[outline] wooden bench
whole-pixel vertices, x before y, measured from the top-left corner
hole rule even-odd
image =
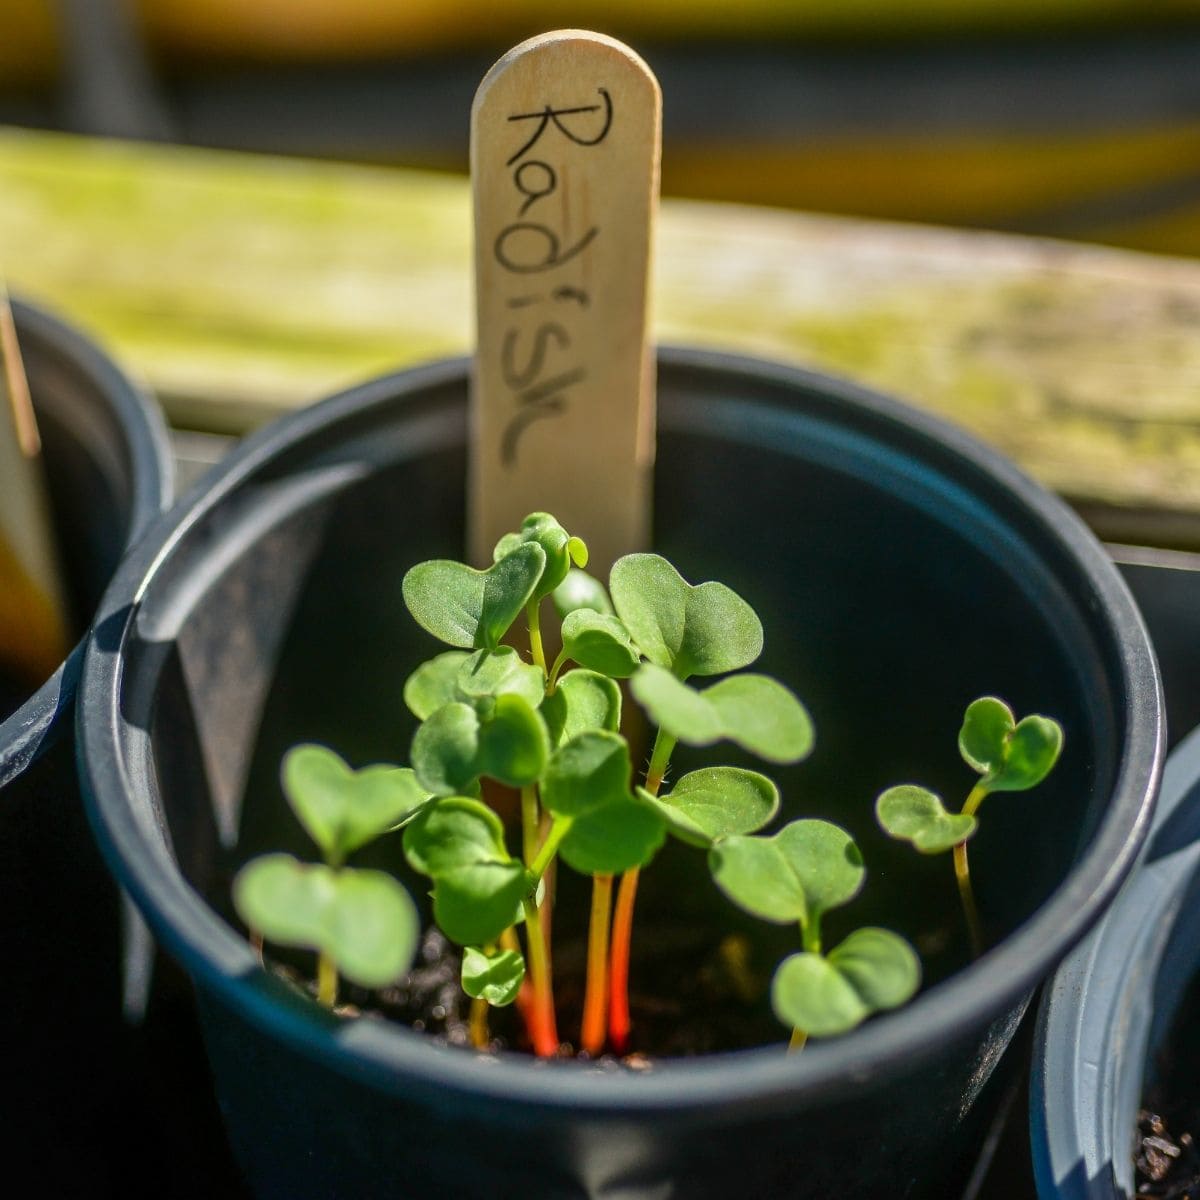
[[[659,340],[696,343],[788,359],[858,378],[969,427],[1078,505],[1104,537],[1200,549],[1200,262],[1007,236],[819,217],[764,209],[668,201],[661,216],[655,301]],[[432,357],[467,352],[471,343],[470,222],[466,181],[457,177],[0,130],[0,260],[14,290],[52,306],[96,335],[156,391],[177,427],[235,434],[371,374]]]

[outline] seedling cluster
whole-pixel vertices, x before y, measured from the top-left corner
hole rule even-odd
[[[608,588],[584,572],[588,548],[548,514],[536,513],[499,541],[486,571],[444,559],[415,565],[404,578],[403,597],[418,625],[451,648],[421,665],[405,682],[404,701],[421,723],[411,743],[410,767],[372,766],[355,772],[327,748],[303,744],[287,753],[282,773],[285,796],[324,858],[314,865],[277,853],[251,861],[235,879],[234,906],[254,934],[274,943],[317,951],[319,1000],[335,1005],[339,975],[369,989],[400,980],[411,966],[420,930],[415,905],[394,877],[344,865],[353,850],[400,828],[406,862],[431,881],[432,916],[446,937],[462,947],[461,985],[470,998],[473,1044],[488,1045],[488,1008],[518,1003],[536,1054],[559,1053],[551,932],[558,864],[591,878],[586,984],[579,1046],[590,1056],[629,1045],[628,977],[638,879],[669,835],[704,853],[716,886],[740,908],[766,921],[798,925],[801,949],[780,963],[771,986],[772,1009],[792,1032],[792,1045],[845,1032],[873,1013],[905,1003],[920,986],[919,960],[904,939],[886,929],[860,927],[828,951],[822,946],[821,918],[859,894],[866,871],[850,834],[826,821],[803,819],[763,836],[779,809],[779,788],[763,773],[735,766],[706,766],[665,785],[674,748],[730,742],[771,763],[794,763],[811,753],[814,732],[806,709],[781,682],[745,670],[762,652],[762,626],[750,605],[722,583],[689,584],[662,556],[632,553],[613,565]],[[959,814],[948,814],[934,794],[911,786],[890,789],[877,802],[883,827],[927,852],[952,848],[963,857],[984,794],[1033,786],[1054,764],[1062,732],[1044,717],[1015,723],[1005,705],[988,697],[970,706],[960,739],[964,756],[983,776]],[[647,767],[637,774],[621,727],[622,681],[656,730]],[[511,834],[484,795],[483,780],[519,794],[520,830]],[[548,662],[541,622],[547,599],[558,614],[560,651]],[[523,613],[528,626],[529,662],[506,639]]]

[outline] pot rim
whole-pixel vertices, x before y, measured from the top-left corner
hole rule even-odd
[[[1187,892],[1200,880],[1200,730],[1197,726],[1172,751],[1165,765],[1160,798],[1146,845],[1133,875],[1099,923],[1063,962],[1046,987],[1038,1013],[1030,1082],[1030,1137],[1039,1195],[1064,1200],[1096,1200],[1102,1194],[1117,1197],[1112,1180],[1133,1187],[1132,1157],[1116,1162],[1121,1131],[1132,1134],[1148,1061],[1158,1034],[1169,1029],[1184,979],[1169,973],[1165,996],[1159,993],[1160,970],[1187,967],[1189,976],[1200,963],[1196,944],[1174,949]]]
[[[1022,1001],[1100,916],[1128,872],[1148,829],[1161,768],[1164,738],[1161,685],[1148,635],[1126,586],[1096,538],[1070,509],[995,451],[943,421],[848,381],[802,368],[708,350],[661,348],[658,363],[671,370],[735,376],[743,381],[812,392],[913,432],[1013,494],[1018,504],[1081,570],[1119,662],[1118,697],[1128,715],[1113,796],[1091,841],[1069,874],[1033,917],[977,962],[919,996],[908,1007],[880,1016],[845,1038],[814,1043],[798,1060],[768,1046],[660,1063],[645,1073],[609,1072],[576,1064],[546,1064],[512,1053],[480,1063],[476,1057],[395,1024],[372,1020],[343,1022],[321,1013],[259,967],[247,943],[206,905],[173,864],[147,800],[151,767],[129,743],[146,735],[128,730],[121,717],[122,652],[140,601],[160,565],[199,519],[255,472],[319,429],[395,400],[466,379],[469,359],[445,360],[378,378],[287,416],[251,436],[163,516],[116,574],[101,610],[108,636],[92,640],[85,663],[79,717],[82,784],[90,818],[111,867],[144,914],[159,939],[183,962],[200,987],[259,1027],[340,1071],[403,1094],[469,1092],[523,1105],[527,1112],[566,1107],[579,1114],[694,1112],[712,1104],[778,1110],[818,1092],[829,1099],[874,1085],[883,1076],[937,1057],[942,1045],[991,1022]]]
[[[126,553],[173,498],[174,472],[166,427],[157,405],[87,336],[50,313],[14,296],[9,299],[20,340],[27,348],[31,343],[65,361],[94,385],[97,400],[116,417],[115,423],[125,439],[132,471],[130,483],[130,515],[122,547]],[[24,771],[60,736],[75,698],[83,663],[90,622],[64,660],[50,677],[0,724],[0,790]]]

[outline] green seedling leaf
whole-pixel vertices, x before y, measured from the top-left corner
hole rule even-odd
[[[505,845],[503,825],[496,813],[481,801],[466,797],[450,797],[437,801],[405,829],[403,840],[405,856],[414,869],[435,879],[459,869],[482,863],[506,863],[512,860]]]
[[[324,917],[334,901],[336,870],[322,864],[304,864],[290,854],[275,853],[258,857],[244,866],[234,878],[232,894],[235,909],[248,928],[274,944],[307,949],[321,949],[323,944],[322,932]]]
[[[382,987],[394,982],[406,973],[414,958],[420,933],[419,918],[411,898],[396,880],[384,872],[372,870],[341,870],[338,875],[336,900],[330,918],[328,952],[346,979],[365,987]]]
[[[358,771],[352,769],[332,750],[316,744],[301,744],[287,751],[282,764],[282,783],[288,802],[329,863],[340,864],[349,854],[394,827],[429,799],[430,791],[421,786],[412,770],[384,765],[369,766]]]
[[[904,940],[889,931],[868,926],[852,933],[826,957],[808,952],[791,955],[776,970],[771,990],[772,1009],[783,1023],[815,1037],[835,1036],[850,1031],[872,1013],[900,1006],[913,996],[920,984],[920,965],[916,954]]]
[[[639,795],[655,806],[666,821],[670,832],[687,843],[708,849],[719,838],[753,833],[767,825],[779,809],[779,793],[774,783],[764,775],[739,768],[720,766],[695,771],[683,776],[667,796],[654,797],[639,788]]]
[[[402,586],[404,600],[416,622],[440,641],[465,649],[495,649],[536,589],[546,563],[545,552],[537,542],[524,542],[483,572],[450,560],[433,560],[415,565],[406,573]]]
[[[523,546],[531,544],[538,544],[545,555],[545,565],[533,595],[533,599],[540,600],[555,590],[564,580],[573,564],[579,568],[587,564],[587,548],[581,538],[571,537],[552,515],[541,511],[526,516],[519,532],[507,534],[499,540],[494,550],[494,559],[498,562]]]
[[[634,796],[630,790],[631,765],[627,743],[618,734],[606,731],[584,731],[565,743],[552,755],[542,779],[541,792],[542,804],[558,818],[571,820],[570,828],[560,845],[559,854],[570,867],[585,874],[616,873],[649,863],[665,838],[665,822],[653,806]]]
[[[860,891],[865,873],[860,853],[851,836],[836,825],[821,820],[803,819],[791,823],[773,837],[729,836],[716,843],[709,852],[709,866],[715,881],[731,900],[753,915],[781,924],[818,920],[825,911],[849,902]]]
[[[433,878],[433,908],[435,920],[447,937],[461,945],[480,945],[494,941],[512,924],[528,886],[523,865],[510,856],[504,843],[503,826],[495,813],[479,800],[452,796],[433,805],[409,825],[404,834],[404,852],[411,867]]]
[[[540,711],[549,732],[551,746],[556,747],[580,733],[590,730],[605,730],[616,732],[619,728],[621,712],[621,692],[618,684],[612,679],[592,671],[581,668],[568,672],[560,678],[555,690],[542,701]]]
[[[652,554],[630,554],[616,561],[610,575],[610,589],[615,610],[646,659],[684,679],[691,675],[721,674],[742,668],[757,659],[762,650],[762,627],[752,607],[725,585],[713,581],[690,586],[667,560]]]
[[[550,752],[547,730],[537,711],[518,694],[497,695],[486,718],[469,704],[455,701],[440,708],[416,730],[409,755],[417,778],[432,793],[443,796],[460,794],[482,776],[492,777],[510,786],[520,787],[538,780]]]
[[[588,731],[578,735],[556,750],[549,760],[541,783],[541,799],[545,808],[557,816],[575,817],[601,805],[630,799],[631,764],[628,746],[620,735],[606,731]]]
[[[305,864],[286,854],[272,854],[252,861],[235,877],[233,895],[235,907],[246,925],[272,943],[327,953],[343,976],[360,986],[375,988],[392,983],[404,975],[414,958],[420,931],[419,919],[413,902],[397,881],[381,871],[336,869],[317,864]]]
[[[631,678],[632,693],[662,729],[687,745],[703,746],[726,738],[771,762],[795,762],[811,753],[814,737],[811,719],[799,700],[785,686],[765,675],[744,674],[727,678],[702,691],[690,687],[659,666],[644,663]]]
[[[946,811],[940,797],[927,789],[914,785],[900,785],[885,790],[876,800],[876,815],[881,826],[891,837],[911,842],[918,851],[925,854],[941,853],[970,838],[977,829],[976,817],[965,814],[951,814]]]
[[[964,760],[983,776],[982,785],[988,792],[1026,790],[1041,782],[1055,765],[1062,748],[1063,734],[1061,726],[1053,719],[1039,715],[1026,716],[1018,723],[1007,705],[996,697],[982,697],[968,705],[959,737],[959,747]]]
[[[589,609],[598,613],[613,614],[613,608],[603,583],[579,568],[572,567],[568,572],[562,583],[554,590],[552,597],[555,608],[560,618],[565,618],[567,614],[578,609]]]
[[[452,650],[438,655],[420,665],[408,678],[404,686],[403,696],[406,706],[420,720],[424,721],[444,705],[460,699],[455,686],[455,681],[460,668],[471,656],[466,651]]]
[[[615,679],[626,678],[633,674],[640,662],[640,656],[623,624],[614,616],[600,613],[584,608],[568,613],[562,624],[562,636],[564,649],[568,657],[580,666]]]
[[[649,864],[665,840],[666,824],[655,808],[630,795],[621,800],[599,805],[574,818],[569,831],[559,847],[559,855],[568,866],[584,875],[616,874]]]
[[[455,677],[456,698],[472,705],[483,699],[509,695],[519,695],[530,708],[536,708],[542,701],[544,694],[544,681],[540,667],[524,662],[513,647],[502,646],[493,651],[480,651],[468,657],[461,665]]]
[[[470,997],[484,999],[492,1007],[506,1007],[515,1000],[525,976],[525,962],[520,952],[513,950],[500,950],[489,955],[480,949],[468,946],[464,950],[461,969],[461,980],[463,989]]]
[[[524,662],[516,650],[506,645],[493,651],[481,650],[471,654],[464,651],[448,651],[422,664],[407,680],[404,691],[405,704],[422,721],[447,704],[458,701],[483,710],[489,706],[482,702],[503,694],[519,694],[533,708],[542,701],[544,690],[542,673],[538,667]]]

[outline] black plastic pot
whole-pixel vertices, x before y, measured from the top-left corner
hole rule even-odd
[[[15,1163],[45,1162],[42,1184],[46,1194],[69,1194],[56,1188],[66,1180],[87,1182],[91,1196],[104,1194],[98,1163],[116,1120],[112,1098],[121,1072],[120,972],[118,896],[90,835],[75,773],[73,719],[83,648],[82,638],[56,672],[30,695],[9,686],[7,707],[0,711],[0,1060],[6,1081],[0,1101],[0,1144],[16,1151]],[[14,301],[15,320],[42,437],[53,517],[71,606],[83,635],[122,554],[170,500],[171,470],[165,430],[157,410],[97,348],[75,331],[38,309]]]
[[[808,763],[779,773],[787,811],[840,820],[859,838],[871,874],[865,900],[845,911],[848,922],[880,921],[928,944],[931,925],[943,930],[942,945],[925,945],[928,988],[910,1007],[789,1058],[768,1015],[761,1047],[657,1063],[650,1072],[606,1071],[509,1055],[486,1061],[384,1020],[334,1021],[261,966],[227,916],[229,874],[239,860],[266,847],[305,848],[278,793],[278,758],[297,739],[324,740],[356,762],[404,759],[412,727],[399,696],[405,674],[433,649],[399,601],[402,572],[419,559],[462,554],[466,365],[453,362],[378,380],[288,418],[246,442],[164,519],[117,575],[84,671],[84,782],[103,849],[163,944],[195,977],[220,1102],[241,1164],[262,1196],[432,1196],[951,1197],[961,1188],[995,1108],[1003,1055],[1034,988],[1098,918],[1130,867],[1148,824],[1162,756],[1161,696],[1153,658],[1136,608],[1103,550],[1066,507],[961,432],[838,380],[751,360],[678,350],[661,354],[655,542],[691,579],[722,578],[757,605],[768,634],[762,668],[789,681],[814,711],[819,749]],[[918,776],[951,797],[970,786],[955,743],[964,704],[986,691],[1060,718],[1068,732],[1063,762],[1033,800],[996,799],[971,859],[995,949],[965,971],[952,874],[945,860],[922,859],[880,836],[872,802],[883,786]],[[788,932],[741,920],[707,880],[702,857],[682,848],[661,858],[643,879],[633,977],[649,969],[646,929],[657,921],[709,948],[732,928],[747,934],[765,971],[792,945]]]
[[[1194,918],[1200,899],[1200,732],[1198,728],[1179,744],[1166,763],[1161,800],[1144,860],[1101,923],[1060,967],[1046,991],[1039,1013],[1031,1082],[1031,1134],[1038,1193],[1042,1200],[1111,1200],[1135,1194],[1133,1155],[1139,1108],[1158,1053],[1177,1018],[1188,986],[1200,970],[1200,923]]]

